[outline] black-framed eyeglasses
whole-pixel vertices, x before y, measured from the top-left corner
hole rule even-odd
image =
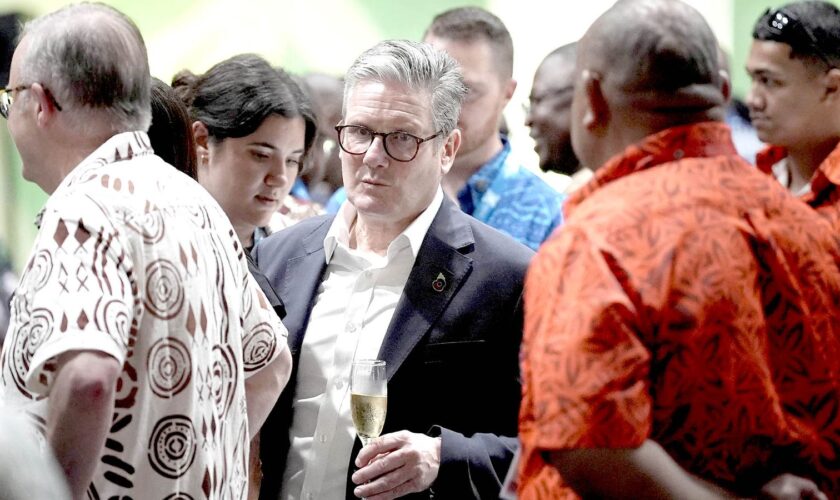
[[[795,17],[783,8],[772,10],[768,8],[765,11],[763,16],[767,16],[767,25],[770,30],[775,36],[774,41],[785,43],[791,46],[794,50],[800,47],[807,47],[811,49],[811,52],[831,68],[836,66],[825,52],[820,47],[816,38],[809,28]]]
[[[437,137],[442,133],[440,131],[426,138],[421,138],[409,133],[401,131],[387,132],[377,132],[360,125],[339,125],[335,127],[338,135],[338,143],[342,150],[349,154],[356,155],[361,155],[367,152],[375,137],[381,137],[387,154],[396,161],[403,162],[408,162],[414,159],[418,153],[421,144]]]
[[[15,100],[13,94],[15,92],[19,92],[30,88],[32,84],[20,85],[13,88],[5,87],[0,90],[0,114],[3,118],[8,119],[11,106]],[[62,111],[62,108],[49,90],[44,86],[45,93],[50,99],[52,103],[58,111]]]

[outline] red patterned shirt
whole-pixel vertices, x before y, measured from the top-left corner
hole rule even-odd
[[[810,190],[802,196],[802,200],[810,205],[822,215],[827,218],[834,228],[840,235],[840,142],[834,149],[822,162],[810,180]],[[787,149],[777,146],[769,146],[756,155],[756,165],[762,171],[769,174],[773,173],[773,166],[787,157]]]
[[[525,500],[573,497],[554,468],[542,461],[541,451],[586,448],[634,448],[648,439],[656,440],[685,470],[741,493],[754,494],[762,484],[784,470],[815,479],[830,497],[840,496],[840,281],[838,245],[826,223],[780,185],[738,158],[725,124],[705,123],[668,129],[628,148],[597,171],[595,178],[567,201],[567,224],[539,250],[526,280],[525,327],[522,356],[523,399],[520,417],[521,459],[518,497]]]

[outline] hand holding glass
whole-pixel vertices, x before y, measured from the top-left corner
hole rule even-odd
[[[365,359],[354,361],[351,370],[351,411],[353,422],[359,437],[363,445],[367,445],[370,440],[380,435],[384,426],[387,408],[387,391],[386,362],[381,360]]]

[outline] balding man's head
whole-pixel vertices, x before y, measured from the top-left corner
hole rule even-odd
[[[69,6],[34,20],[25,26],[21,40],[26,42],[20,69],[22,80],[41,83],[50,90],[68,117],[77,122],[81,131],[90,128],[91,119],[115,132],[148,129],[151,118],[149,69],[145,45],[139,30],[131,20],[119,11],[102,4],[83,3]]]
[[[580,42],[577,71],[582,77],[575,101],[581,118],[588,118],[587,123],[575,125],[589,130],[602,129],[594,135],[601,139],[609,139],[609,156],[597,155],[599,163],[618,152],[615,148],[626,146],[650,134],[669,127],[713,119],[722,119],[724,106],[728,97],[728,84],[718,64],[718,44],[710,28],[700,13],[679,0],[620,0],[594,23]],[[585,162],[589,154],[577,150],[588,146],[575,138],[575,149]],[[598,146],[603,152],[605,143]]]

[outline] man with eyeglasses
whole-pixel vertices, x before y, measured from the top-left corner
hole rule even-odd
[[[760,139],[771,145],[757,154],[756,163],[761,170],[771,174],[790,191],[828,218],[836,230],[840,230],[840,125],[840,9],[827,1],[793,2],[777,9],[766,11],[754,25],[753,42],[745,66],[753,82],[747,98],[751,119]]]
[[[444,193],[457,200],[463,211],[535,249],[543,242],[562,221],[561,207],[563,196],[525,166],[512,149],[508,139],[498,132],[504,109],[514,93],[516,82],[512,77],[513,46],[510,34],[501,19],[480,7],[459,7],[444,12],[436,16],[426,31],[423,40],[439,49],[447,51],[460,65],[468,90],[458,124],[462,134],[462,145],[451,169],[443,178]]]
[[[249,445],[279,395],[291,369],[284,327],[250,274],[242,246],[223,210],[201,186],[154,154],[147,131],[151,121],[151,85],[146,49],[139,29],[126,15],[104,4],[83,3],[65,7],[27,23],[12,59],[8,86],[0,99],[0,109],[22,160],[23,175],[50,195],[38,218],[39,232],[11,304],[11,319],[0,362],[0,392],[7,407],[23,414],[33,423],[39,444],[51,447],[66,477],[72,498],[176,498],[239,499],[247,497]]]
[[[519,478],[519,500],[578,498],[773,498],[789,487],[788,498],[839,498],[840,490],[840,280],[838,238],[828,222],[738,155],[723,119],[730,85],[720,67],[715,36],[699,11],[678,0],[620,0],[593,23],[579,43],[572,111],[572,144],[582,163],[596,166],[596,179],[567,200],[565,226],[540,248],[527,274],[525,297],[525,329],[522,350],[523,398],[520,416],[521,462]]]
[[[574,71],[577,42],[559,47],[547,55],[540,64],[534,76],[526,112],[525,125],[530,128],[530,136],[535,140],[535,149],[540,159],[540,169],[547,173],[561,174],[546,179],[563,193],[571,193],[586,184],[592,177],[592,170],[581,165],[572,147],[570,129],[570,115],[574,81]],[[556,176],[559,182],[553,182]]]
[[[346,73],[343,119],[336,128],[347,198],[337,214],[305,220],[260,242],[254,252],[257,262],[286,301],[289,344],[295,360],[292,380],[261,433],[264,478],[261,498],[337,500],[348,498],[431,498],[496,498],[516,445],[516,417],[519,405],[518,354],[522,320],[521,297],[524,274],[533,252],[515,240],[463,213],[441,190],[441,178],[452,166],[462,140],[456,125],[465,89],[456,61],[425,43],[385,40],[363,53]],[[352,425],[348,382],[353,359],[379,358],[387,362],[388,402],[383,435],[362,448]]]

